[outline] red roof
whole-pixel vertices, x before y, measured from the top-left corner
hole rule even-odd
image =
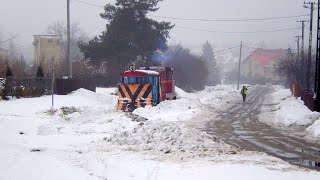
[[[254,61],[256,61],[263,66],[269,66],[271,65],[273,61],[278,59],[286,53],[287,52],[283,49],[256,49],[255,51],[251,53],[251,54],[245,61],[249,60]]]

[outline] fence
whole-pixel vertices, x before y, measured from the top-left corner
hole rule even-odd
[[[7,78],[0,78],[0,96],[4,97],[9,96],[14,96],[18,98],[21,97],[39,97],[39,96],[51,94],[51,78],[19,78],[9,77]],[[60,95],[65,95],[69,93],[78,89],[82,88],[96,92],[96,82],[93,80],[66,79],[56,79],[55,82],[54,93]]]
[[[65,95],[70,93],[78,89],[83,88],[91,91],[96,92],[96,81],[94,80],[89,80],[71,79],[56,79],[55,84],[55,94],[61,95]]]
[[[307,90],[305,89],[295,81],[292,81],[290,87],[291,91],[293,95],[293,96],[297,97],[301,97],[301,99],[310,110],[312,111],[316,110],[314,109],[315,105],[314,92],[311,90]]]
[[[45,94],[48,94],[51,90],[50,84],[51,80],[52,79],[44,78],[24,78],[6,77],[8,78],[0,79],[0,95],[2,96],[6,96],[27,97],[32,97],[41,96]]]

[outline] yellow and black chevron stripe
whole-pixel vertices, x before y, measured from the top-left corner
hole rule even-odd
[[[140,84],[129,84],[123,83],[118,85],[118,97],[119,97],[117,110],[121,110],[127,112],[131,112],[135,110],[137,108],[139,108],[147,106],[152,106],[152,85],[148,83]]]

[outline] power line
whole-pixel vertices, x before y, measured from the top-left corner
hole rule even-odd
[[[289,19],[293,18],[304,17],[309,16],[309,14],[305,14],[303,15],[298,15],[286,16],[272,17],[258,18],[254,18],[236,19],[211,19],[193,18],[187,18],[175,17],[167,16],[153,15],[149,15],[147,16],[154,17],[155,17],[167,19],[181,20],[188,21],[196,21],[215,22],[235,22],[254,21],[261,21],[272,20]],[[99,5],[87,2],[80,0],[72,0],[74,1],[88,5],[98,7],[104,7],[103,5]]]
[[[213,52],[215,53],[221,52],[233,49],[239,47],[239,46],[240,45],[236,46],[224,49],[216,51]]]
[[[14,39],[19,35],[16,35],[4,41],[1,41],[0,44],[5,43]]]
[[[304,17],[309,16],[308,14],[306,15],[298,15],[288,16],[272,17],[260,18],[256,18],[238,19],[210,19],[192,18],[188,18],[174,17],[166,16],[152,15],[148,15],[148,16],[161,18],[168,19],[180,20],[187,21],[196,21],[213,22],[236,22],[253,21],[261,21],[274,20],[287,19],[300,17]]]
[[[239,31],[240,32],[234,31],[221,31],[213,30],[209,30],[194,28],[179,26],[175,26],[175,27],[183,29],[191,30],[196,31],[209,32],[214,33],[218,33],[235,34],[250,34],[263,33],[267,33],[278,32],[294,30],[299,29],[301,28],[290,28],[284,29],[270,30],[254,31],[246,31],[248,32],[242,31],[243,32]]]
[[[248,48],[253,49],[259,49],[257,47],[253,47],[244,45],[242,46]]]
[[[97,7],[102,7],[103,9],[104,6],[91,3],[79,0],[73,0],[73,1],[81,3],[92,6]]]
[[[28,49],[35,48],[31,45],[26,45],[28,46],[22,46],[14,47],[17,49]]]

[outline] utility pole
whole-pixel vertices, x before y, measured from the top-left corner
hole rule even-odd
[[[238,73],[238,77],[237,90],[239,90],[240,84],[240,70],[241,66],[242,52],[242,42],[241,40],[240,49],[240,53],[239,62]]]
[[[72,63],[70,59],[70,0],[67,0],[67,53],[66,58],[69,64],[69,78],[72,78]]]
[[[301,36],[295,36],[297,39],[297,55],[295,64],[295,68],[296,80],[298,82],[300,82],[300,76],[298,72],[299,70],[298,65],[300,57],[300,40]]]
[[[296,22],[301,22],[302,26],[302,30],[301,41],[302,39],[301,46],[301,56],[305,55],[304,54],[304,37],[305,31],[304,33],[305,27],[305,22],[309,22],[306,20],[300,20]]]
[[[310,18],[309,23],[310,21],[309,38],[309,45],[308,54],[307,65],[307,69],[306,82],[307,86],[306,87],[308,91],[311,89],[311,67],[312,51],[312,43],[313,21],[313,16],[314,6],[315,2],[307,2],[309,3],[304,2],[304,7],[306,8],[310,8]],[[308,6],[306,5],[310,5],[310,7]]]
[[[302,29],[301,42],[302,40],[301,45],[301,53],[300,68],[300,69],[301,85],[305,86],[305,83],[303,79],[301,78],[304,77],[305,73],[304,75],[305,72],[304,69],[304,65],[305,61],[304,63],[305,58],[304,49],[304,36],[305,22],[309,22],[306,20],[300,20],[296,22],[301,22],[302,25]]]
[[[301,58],[300,57],[300,40],[301,36],[294,36],[298,39],[296,40],[297,44],[297,59]]]
[[[287,53],[288,62],[292,61],[291,60],[291,48],[288,48]],[[292,78],[293,77],[289,77],[290,81]],[[291,75],[290,74],[290,76],[291,76]]]
[[[53,113],[54,107],[54,86],[55,76],[55,72],[54,68],[55,64],[54,58],[52,58],[52,73],[51,84],[51,88],[52,102],[52,107],[51,108]]]
[[[315,86],[315,91],[316,95],[315,102],[315,111],[316,111],[320,112],[320,78],[320,68],[319,70],[320,62],[320,0],[318,0],[318,9],[317,26],[317,41],[316,58],[316,63]]]
[[[288,53],[287,51],[288,55],[288,61],[290,61],[291,57],[290,59],[291,49],[292,48],[288,48]]]

